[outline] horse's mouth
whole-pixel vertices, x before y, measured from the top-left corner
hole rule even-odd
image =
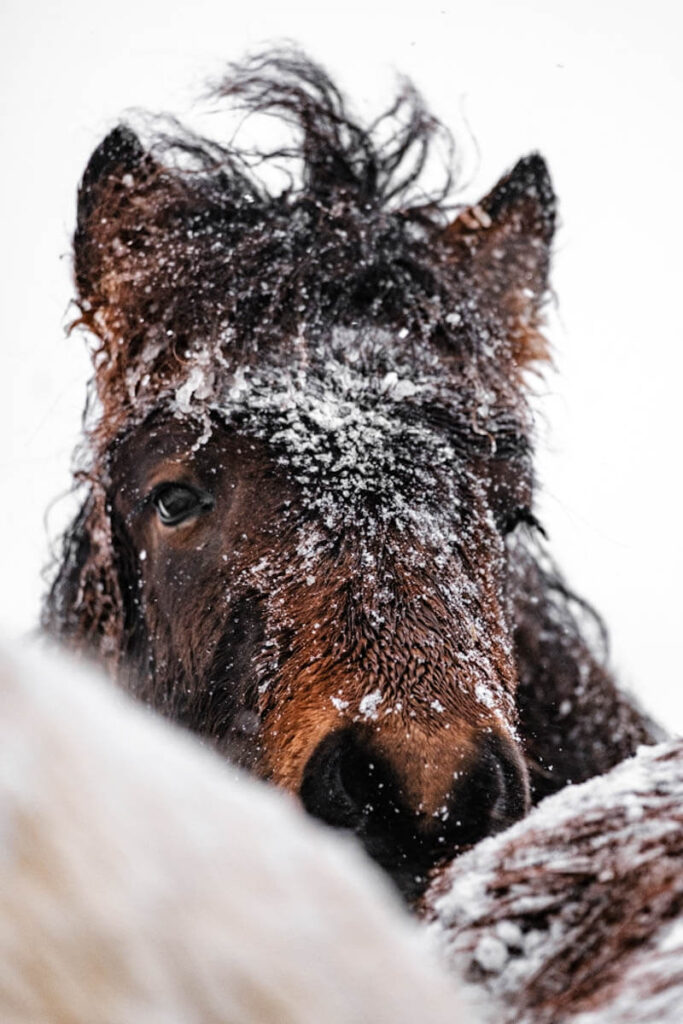
[[[434,872],[443,864],[447,863],[471,848],[473,844],[458,843],[441,836],[426,838],[415,828],[412,832],[406,832],[403,843],[398,845],[384,837],[360,833],[356,833],[365,851],[390,877],[403,898],[410,905],[416,904],[424,893]]]

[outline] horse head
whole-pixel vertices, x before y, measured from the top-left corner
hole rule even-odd
[[[125,125],[114,130],[93,154],[80,187],[74,263],[82,320],[98,340],[94,356],[96,394],[83,507],[66,540],[65,558],[50,599],[48,624],[73,644],[94,650],[121,682],[164,714],[197,732],[233,761],[297,795],[312,814],[354,832],[409,896],[418,891],[431,864],[520,818],[530,803],[529,775],[518,710],[520,620],[534,601],[532,428],[524,372],[547,353],[540,328],[555,218],[555,199],[545,163],[537,154],[522,159],[478,204],[449,214],[444,196],[414,195],[435,124],[411,89],[401,94],[384,144],[352,118],[325,72],[296,55],[280,55],[236,69],[221,90],[250,110],[269,110],[298,125],[299,177],[277,194],[258,179],[245,153],[177,132],[146,145]]]

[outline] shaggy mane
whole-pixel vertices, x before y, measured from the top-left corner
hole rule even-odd
[[[419,192],[419,182],[436,134],[450,137],[425,108],[415,88],[405,83],[391,108],[366,129],[351,116],[341,95],[323,70],[296,51],[277,51],[234,66],[215,92],[246,113],[271,113],[292,128],[292,144],[269,152],[223,145],[184,130],[176,123],[156,137],[147,153],[127,126],[120,126],[101,146],[83,178],[75,243],[77,281],[81,295],[81,321],[103,339],[105,352],[98,370],[98,390],[105,405],[115,389],[121,400],[122,354],[115,351],[118,338],[130,339],[124,358],[129,366],[150,344],[150,324],[160,352],[147,368],[152,379],[172,379],[194,346],[230,341],[231,352],[261,350],[305,328],[310,339],[330,325],[403,327],[412,338],[452,335],[444,316],[453,306],[457,274],[447,265],[449,250],[442,240],[451,181],[448,171],[441,189],[431,197]],[[289,186],[276,194],[263,183],[263,165],[279,166],[282,160],[299,164],[299,175],[291,169]]]

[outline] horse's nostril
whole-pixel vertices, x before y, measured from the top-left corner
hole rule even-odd
[[[329,735],[319,744],[306,765],[300,791],[302,802],[309,812],[329,824],[349,828],[357,828],[363,818],[374,810],[374,804],[384,786],[379,767],[351,730],[343,730]]]
[[[486,836],[500,831],[524,815],[529,805],[528,782],[521,757],[511,743],[494,734],[490,734],[485,739],[475,761],[463,777],[456,781],[451,794],[451,813],[456,815],[456,826],[453,832],[460,845],[471,844]]]
[[[310,813],[331,825],[353,829],[392,842],[400,833],[404,842],[408,831],[420,845],[432,842],[454,846],[468,845],[485,836],[501,830],[524,814],[528,805],[528,787],[521,757],[511,742],[493,733],[480,736],[476,754],[464,772],[444,777],[443,803],[433,817],[426,815],[421,806],[411,806],[399,782],[402,773],[371,749],[364,736],[353,729],[344,729],[328,735],[313,752],[305,768],[300,793],[303,804]]]

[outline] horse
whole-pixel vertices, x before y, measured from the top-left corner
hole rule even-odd
[[[450,137],[407,82],[389,110],[366,127],[326,71],[296,49],[264,52],[230,67],[216,95],[246,116],[269,114],[292,138],[268,151],[212,141],[171,122],[149,135],[119,123],[90,157],[79,188],[73,252],[80,324],[93,340],[94,375],[75,475],[83,500],[66,535],[42,618],[47,633],[104,664],[117,682],[165,716],[199,734],[230,761],[290,792],[324,823],[352,831],[410,901],[421,895],[430,868],[514,822],[545,795],[607,770],[656,736],[656,729],[611,678],[590,607],[570,591],[550,557],[534,510],[533,431],[528,378],[549,359],[543,326],[557,202],[545,161],[537,153],[522,158],[475,206],[454,205],[451,173],[429,193],[421,182],[437,140]],[[283,187],[269,180],[282,169]]]

